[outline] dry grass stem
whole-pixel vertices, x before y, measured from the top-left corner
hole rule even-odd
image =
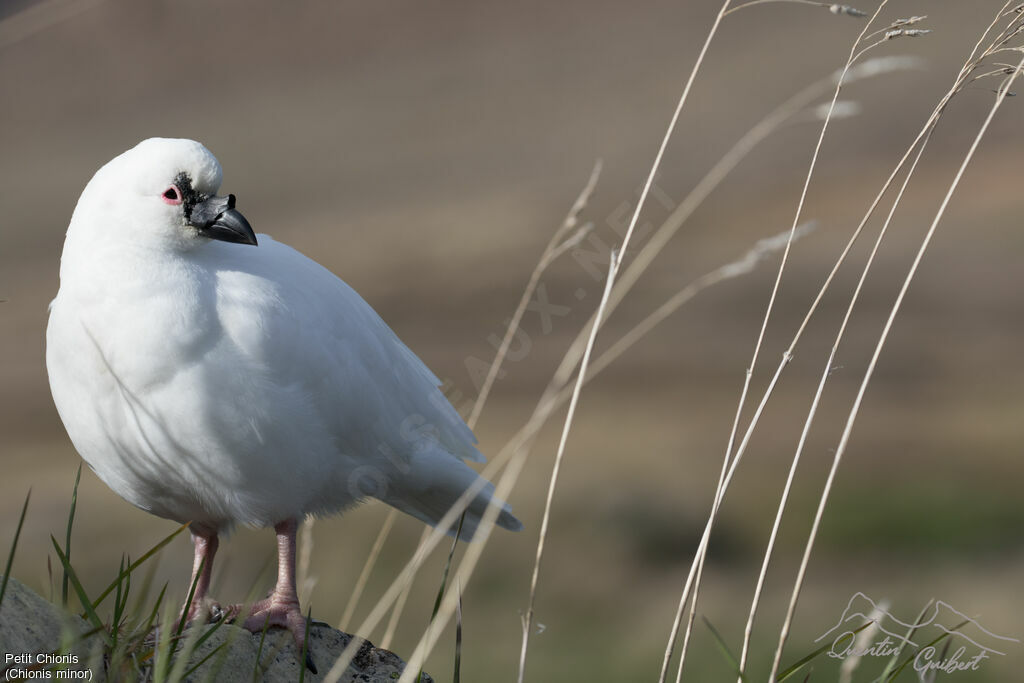
[[[838,70],[831,75],[812,84],[785,101],[748,131],[728,150],[702,178],[656,230],[617,278],[608,303],[606,318],[611,315],[657,256],[705,200],[740,162],[763,140],[799,115],[809,103],[836,84],[843,71]],[[845,79],[847,83],[901,70],[921,68],[924,60],[914,57],[881,57],[868,60],[850,70]],[[563,377],[569,377],[581,358],[586,338],[585,330],[594,322],[592,318],[569,347],[556,374]]]
[[[588,181],[561,225],[553,235],[531,275],[513,315],[508,325],[504,336],[479,393],[467,422],[471,430],[475,427],[515,335],[519,328],[523,316],[543,273],[550,264],[568,249],[576,245],[589,230],[589,226],[577,228],[580,214],[589,201],[601,173],[602,164],[599,159],[595,164]]]
[[[848,5],[835,3],[817,2],[813,0],[750,0],[747,2],[736,6],[730,9],[725,15],[731,14],[745,8],[756,5],[785,2],[786,3],[808,5],[826,9],[833,14],[861,18],[868,17],[867,13]]]
[[[591,228],[589,224],[578,227],[579,215],[588,203],[600,175],[602,164],[598,159],[586,184],[561,225],[550,240],[533,272],[512,318],[506,330],[505,336],[488,371],[487,376],[467,421],[469,428],[474,428],[509,349],[511,342],[520,326],[522,317],[543,273],[549,265],[567,250],[578,244]],[[393,509],[387,517],[364,567],[342,618],[342,623],[346,625],[378,558],[380,550],[390,531],[397,514]],[[410,577],[403,590],[398,596],[382,641],[382,647],[387,647],[394,635],[414,577]],[[421,537],[415,556],[426,542],[429,535],[426,530]]]
[[[409,575],[396,599],[383,636],[381,640],[381,647],[388,649],[392,642],[409,596],[419,567]],[[431,531],[430,527],[425,527],[422,532],[415,551],[413,557],[422,551],[424,560],[437,544],[426,547],[427,540],[430,536]]]
[[[828,172],[822,156],[828,134],[831,147],[832,121],[857,116],[862,111],[858,101],[839,99],[844,88],[857,80],[908,68],[919,68],[925,61],[915,57],[869,57],[869,53],[889,51],[874,49],[899,38],[918,38],[933,32],[923,23],[927,17],[915,15],[889,22],[879,20],[889,0],[879,0],[870,14],[850,5],[815,0],[723,0],[688,73],[648,172],[643,176],[636,205],[628,210],[628,223],[614,226],[623,243],[611,250],[591,232],[595,227],[582,214],[592,202],[603,164],[598,159],[584,186],[557,229],[552,233],[528,278],[465,422],[476,430],[506,364],[515,361],[514,341],[521,332],[527,310],[531,310],[550,266],[571,250],[599,246],[599,255],[606,259],[607,273],[597,306],[566,348],[528,418],[481,469],[480,476],[464,491],[433,528],[425,527],[413,553],[378,598],[370,577],[380,578],[382,552],[395,526],[399,511],[390,507],[345,605],[338,627],[362,635],[353,638],[324,674],[324,682],[335,683],[344,677],[366,639],[384,628],[380,646],[389,649],[393,645],[400,623],[404,636],[418,635],[398,683],[413,683],[445,634],[455,630],[454,680],[458,683],[462,660],[463,634],[462,590],[474,577],[502,509],[497,501],[510,500],[545,425],[553,421],[558,410],[566,409],[553,459],[534,553],[526,608],[521,611],[521,640],[516,683],[524,683],[528,655],[534,657],[534,678],[538,678],[543,641],[532,643],[538,616],[542,622],[547,603],[538,604],[542,571],[549,583],[559,553],[558,534],[550,527],[569,437],[576,419],[583,388],[663,322],[708,287],[750,273],[769,258],[777,266],[752,350],[750,352],[706,522],[675,606],[658,679],[659,683],[666,683],[670,666],[677,665],[676,683],[682,682],[699,602],[710,599],[701,593],[712,533],[722,534],[721,516],[726,496],[748,451],[752,450],[753,436],[765,415],[769,401],[787,401],[777,394],[785,371],[828,292],[839,283],[839,269],[852,259],[857,282],[832,296],[841,295],[846,309],[834,333],[830,323],[825,335],[834,336],[831,346],[812,363],[823,362],[778,499],[778,503],[766,542],[743,633],[738,662],[732,662],[730,649],[718,632],[710,629],[735,668],[730,669],[739,683],[767,675],[770,683],[778,677],[816,543],[816,539],[868,387],[907,293],[955,193],[1006,98],[1016,94],[1009,90],[1024,69],[1024,1],[1006,0],[981,35],[947,91],[941,96],[849,235],[844,225],[838,238],[843,244],[838,255],[830,254],[814,264],[830,269],[819,286],[816,280],[800,290],[801,295],[814,296],[803,317],[794,318],[794,333],[787,322],[785,331],[777,330],[796,265],[790,265],[791,252],[795,261],[808,245],[801,244],[799,253],[793,245],[816,228],[804,218],[813,199],[811,182],[818,193],[819,177]],[[830,14],[867,19],[850,48],[843,67],[798,92],[769,113],[735,142],[677,204],[675,195],[661,194],[667,218],[654,231],[639,223],[651,195],[657,198],[662,188],[653,186],[678,127],[678,135],[686,135],[686,123],[680,121],[700,71],[726,16],[757,5],[785,2],[828,10]],[[787,505],[795,496],[796,477],[803,461],[826,388],[836,393],[834,385],[828,384],[837,362],[842,363],[857,329],[851,324],[855,310],[861,317],[869,277],[881,279],[879,258],[925,152],[952,99],[970,87],[972,91],[993,88],[996,98],[968,129],[977,134],[964,140],[969,144],[947,169],[952,176],[937,207],[932,203],[924,235],[915,235],[914,254],[899,269],[906,275],[892,283],[895,294],[879,330],[872,326],[866,351],[872,352],[861,379],[851,390],[853,401],[843,405],[839,433],[820,491],[816,483],[812,495],[820,494],[773,649],[770,673],[750,663],[754,626],[761,619],[768,572],[776,556],[784,515],[795,514]],[[791,125],[816,122],[816,137],[790,225],[783,233],[760,240],[736,260],[704,273],[673,293],[616,340],[602,339],[603,352],[594,347],[607,322],[670,242],[737,166],[770,135]],[[458,533],[452,543],[433,614],[423,629],[422,618],[409,625],[402,618],[419,572],[429,562],[475,498],[494,481],[492,501],[486,506],[475,533],[475,541],[456,557]],[[186,670],[195,651],[204,644],[201,628],[184,631],[184,616],[176,633],[174,626],[180,618],[162,607],[163,590],[145,629],[154,680],[190,678],[192,670]],[[0,24],[0,47],[8,47],[101,4],[104,0],[46,0],[14,9]],[[314,519],[308,519],[301,529],[296,573],[299,597],[307,605],[318,583],[312,574]],[[840,683],[850,683],[862,663],[856,653],[837,666]],[[877,635],[878,622],[857,633],[854,648],[865,649]],[[854,245],[861,241],[870,221],[873,243],[854,255]],[[103,635],[110,635],[116,644],[108,649],[118,654],[119,617]],[[774,352],[776,331],[784,335],[777,345],[790,341],[776,361],[768,357]],[[80,591],[79,600],[95,625],[101,622]],[[114,615],[120,615],[122,584],[116,585]],[[879,602],[869,618],[883,616],[888,605]],[[592,294],[577,289],[577,300],[592,302]],[[898,665],[899,656],[893,657],[879,681]],[[895,158],[903,143],[886,148]],[[640,317],[648,308],[628,312]],[[806,340],[800,352],[817,342]],[[785,293],[782,288],[784,274],[788,275]],[[849,185],[832,188],[845,193]],[[70,548],[71,523],[65,549]],[[601,274],[585,266],[598,280]],[[690,676],[697,662],[690,661]],[[417,602],[414,598],[409,610],[414,611]],[[691,659],[700,655],[696,646]],[[149,578],[144,591],[149,594]]]
[[[613,250],[605,286],[594,324],[592,325],[587,345],[570,401],[568,410],[564,423],[550,479],[536,552],[527,611],[523,620],[523,632],[519,666],[518,683],[523,683],[525,672],[525,665],[530,633],[532,628],[536,593],[539,576],[550,519],[553,500],[568,438],[589,364],[591,355],[598,331],[601,325],[619,262],[617,253]]]
[[[513,486],[525,460],[524,454],[528,452],[537,433],[553,411],[570,399],[569,389],[553,379],[531,418],[490,462],[483,472],[485,478],[492,478],[506,463],[510,463],[496,490],[496,497],[505,497]],[[705,288],[719,281],[746,273],[761,259],[782,247],[782,235],[761,241],[740,260],[726,265],[690,284],[658,311],[662,311],[672,302],[674,310]],[[379,611],[386,611],[394,599],[400,582],[404,577],[414,575],[422,562],[422,556],[432,551],[444,536],[438,529],[424,531],[429,535],[413,558],[357,632],[365,632],[374,628],[379,621]],[[586,375],[585,383],[590,380],[642,335],[631,335],[627,344],[621,340],[598,358]],[[351,650],[343,653],[325,680],[336,681],[358,648],[358,642],[349,646]],[[449,512],[437,527],[442,528],[454,522],[466,504],[479,489],[470,490]],[[486,537],[481,537],[480,541],[472,544],[466,554],[481,552],[486,544]],[[498,509],[492,506],[484,520],[484,524],[492,524]],[[798,231],[798,237],[808,231],[810,227]],[[788,239],[789,231],[783,234]],[[651,317],[658,315],[657,310]],[[647,329],[654,328],[652,323]]]
[[[682,110],[688,98],[690,91],[718,28],[729,7],[731,0],[725,0],[711,27],[694,65],[688,77],[669,124],[640,195],[636,208],[629,223],[617,261],[615,271],[619,269],[625,256],[638,220],[660,165],[669,141],[672,136]]]
[[[880,624],[890,608],[890,603],[882,599],[867,616],[870,625],[855,636],[850,656],[843,660],[840,667],[838,683],[853,683],[853,674],[859,666],[863,658],[861,654],[869,649],[876,635],[880,629]]]
[[[930,138],[930,131],[918,148],[916,156],[907,173],[881,229],[858,282],[830,353],[827,359],[807,416],[800,437],[783,489],[762,562],[744,632],[744,638],[740,660],[740,669],[741,675],[745,670],[754,623],[759,606],[768,568],[773,555],[777,536],[804,448],[827,380],[831,373],[836,354],[865,281],[897,208],[901,201],[905,191]]]
[[[753,248],[736,261],[722,266],[698,278],[681,289],[628,331],[608,348],[591,363],[586,378],[588,382],[673,313],[705,289],[726,280],[750,273],[762,261],[782,249],[789,238],[791,232],[787,231],[758,241]],[[816,229],[816,224],[808,223],[799,227],[793,239],[799,239]],[[560,403],[568,399],[567,389],[557,396]]]
[[[0,49],[5,49],[81,14],[100,5],[105,0],[44,0],[30,5],[21,11],[5,18],[0,23]]]
[[[619,270],[658,169],[679,117],[710,44],[731,1],[725,0],[704,43],[678,102],[642,190],[637,205],[625,234],[621,248],[613,263],[612,273]],[[567,368],[564,360],[542,398],[535,416],[545,415],[536,421],[539,427],[553,408],[559,387],[567,381],[576,363]],[[517,478],[529,451],[526,442],[512,451],[517,455],[505,472],[496,489],[499,499],[503,488],[511,488]],[[469,576],[461,576],[464,565],[475,563],[476,550],[483,547],[489,534],[489,527],[479,543],[468,551],[459,568],[460,581],[465,584]],[[446,622],[452,608],[450,602],[446,597],[435,620]],[[484,517],[484,527],[492,523],[497,513],[496,505],[490,505]],[[429,640],[431,648],[437,637],[432,624],[421,641],[420,646]],[[590,327],[596,333],[597,319]],[[601,306],[607,306],[608,302],[605,296]]]
[[[338,630],[346,630],[363,592],[388,536],[394,524],[398,514],[398,510],[392,509],[388,513],[382,526],[373,544],[344,610],[338,626]]]
[[[529,421],[492,461],[483,473],[485,477],[491,477],[508,463],[508,467],[498,483],[497,493],[499,497],[507,495],[519,474],[534,437],[564,395],[562,391],[577,362],[569,360],[573,353],[567,353],[566,357],[553,378]],[[492,523],[497,513],[496,509],[490,509],[485,519],[480,544],[473,544],[459,569],[460,572],[472,571],[472,567],[483,548],[489,531],[488,523]],[[423,548],[419,549],[405,571],[413,573],[422,561],[422,554],[435,547],[443,535],[434,529]],[[399,577],[368,618],[368,622],[378,619],[381,609],[386,610],[388,605],[395,600],[397,586],[403,577]],[[439,526],[449,525],[458,517],[469,498],[480,489],[471,487],[464,497],[449,513]],[[881,60],[870,60],[850,69],[847,74],[849,82],[860,69],[867,70],[880,67],[886,61],[896,61],[905,58],[885,58]],[[336,663],[335,669],[343,668],[354,653],[354,648],[346,654]],[[614,289],[605,313],[611,310],[615,295]],[[628,268],[618,282],[624,281]],[[595,370],[600,362],[599,358],[595,363]]]
[[[904,165],[915,147],[922,138],[928,135],[948,101],[962,86],[965,76],[971,71],[973,59],[975,67],[982,57],[975,57],[985,38],[995,26],[995,19],[981,36],[971,53],[971,57],[962,69],[957,81],[937,107],[914,142],[912,143],[892,174],[885,184],[840,256],[816,298],[787,351],[787,355],[792,353],[802,333],[817,307],[825,292],[829,287],[839,267],[845,260],[853,244],[857,239],[881,198],[888,189],[895,177]],[[749,619],[744,639],[749,641],[751,624]],[[779,365],[778,375],[786,364],[785,361]],[[756,603],[752,608],[752,615],[756,613]],[[749,643],[745,643],[744,650],[748,649]],[[764,581],[762,576],[758,582]]]
[[[896,316],[925,253],[950,201],[992,120],[1006,98],[1009,87],[1016,78],[1020,69],[1024,67],[1023,56],[1014,73],[1009,78],[993,104],[957,171],[921,244],[902,285],[878,340],[843,430],[819,503],[801,562],[776,651],[770,680],[774,680],[779,668],[782,654],[789,632],[817,534],[838,468],[844,454],[865,393]]]
[[[725,0],[707,37],[685,86],[642,191],[641,195],[612,270],[617,272],[628,248],[638,217],[644,205],[667,145],[711,41],[731,0]],[[497,498],[505,497],[517,479],[529,451],[531,437],[502,450],[511,454],[510,463],[496,487]],[[553,409],[558,388],[568,381],[575,363],[568,370],[563,362],[543,396],[530,422],[539,428]],[[463,574],[464,567],[469,566],[471,570],[490,533],[490,527],[497,514],[497,506],[492,504],[487,509],[482,522],[483,533],[478,543],[471,547],[462,560],[457,575],[462,585],[467,582],[469,576]],[[450,600],[446,597],[434,621],[446,622],[453,608]],[[465,509],[470,495],[475,495],[480,487],[472,486],[449,512],[449,515],[458,508]],[[436,640],[432,623],[420,644],[430,641],[430,648]],[[337,669],[345,657],[344,653],[333,668]],[[496,467],[500,464],[497,456],[491,464]],[[446,523],[443,519],[439,525],[443,528]]]
[[[768,323],[771,317],[792,244],[792,236],[800,223],[806,198],[830,119],[830,114],[823,123],[811,157],[810,165],[803,184],[791,228],[791,237],[786,243],[748,368],[727,447],[705,535],[709,536],[725,493],[727,467],[734,469],[743,454],[737,450],[734,458],[732,451],[749,387],[763,343]],[[688,615],[676,681],[680,681],[695,614],[696,598],[699,592],[708,543],[704,541],[695,556],[693,564],[697,567],[693,584],[694,598]],[[868,21],[852,45],[849,56],[838,79],[831,99],[830,110],[834,109],[843,85],[843,78],[862,52],[858,52],[859,46],[887,2],[883,0]],[[687,600],[685,589],[673,624],[669,647],[665,651],[669,656],[674,643],[674,634],[678,632],[678,624]],[[791,355],[786,354],[780,368],[787,364]],[[754,417],[759,416],[764,400]],[[729,460],[736,460],[731,466]],[[769,389],[774,387],[774,379]]]
[[[459,597],[455,592],[449,591],[442,600],[440,607],[414,650],[398,683],[410,683],[435,645],[443,629],[453,614],[457,606]],[[469,545],[453,579],[459,586],[465,586],[472,574],[490,536],[499,508],[492,502],[486,509],[478,528],[474,543]],[[524,448],[516,448],[508,466],[495,488],[495,499],[505,499],[517,480],[526,460]],[[609,278],[614,277],[614,271],[618,262],[613,252]],[[600,306],[606,305],[611,283],[606,283],[605,293]],[[594,326],[591,333],[594,338],[600,326]]]
[[[997,22],[996,18],[987,28],[972,50],[971,54],[950,90],[942,99],[929,118],[921,132],[911,145],[877,196],[840,256],[810,309],[787,352],[791,354],[799,338],[825,292],[828,288],[836,272],[848,254],[850,249],[860,234],[867,221],[873,213],[879,202],[919,142],[924,139],[917,156],[892,208],[877,242],[875,246],[876,251],[897,206],[916,165],[939,116],[952,96],[962,87],[965,78],[984,56],[976,57],[979,48],[985,38],[992,30]],[[745,632],[744,653],[749,646],[750,633],[754,616],[756,612],[758,597],[764,578],[764,574],[773,542],[769,541],[769,548],[765,556],[765,563],[762,567],[762,572],[758,580],[758,585]],[[786,493],[784,492],[783,499],[780,504],[779,515],[785,504]],[[831,367],[831,360],[826,364],[824,375],[827,375]],[[819,385],[819,393],[816,397],[814,405],[817,405],[817,396],[820,396],[821,387]],[[778,529],[773,527],[772,536],[774,536]],[[812,406],[812,412],[809,419],[813,419],[814,406]],[[791,480],[787,480],[787,490],[791,484]],[[842,328],[837,341],[842,338]],[[917,21],[922,18],[916,16]],[[797,454],[794,460],[799,459]],[[741,660],[745,659],[745,655]]]

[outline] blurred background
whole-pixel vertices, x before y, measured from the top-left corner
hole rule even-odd
[[[535,300],[550,302],[523,318],[530,349],[508,362],[476,429],[484,453],[494,454],[527,418],[560,357],[598,303],[607,246],[618,244],[674,106],[720,4],[714,0],[621,2],[168,2],[5,0],[0,6],[0,91],[3,95],[0,246],[0,548],[10,541],[26,491],[33,494],[12,574],[48,596],[49,533],[62,538],[78,459],[52,406],[44,366],[45,307],[56,292],[63,235],[78,195],[97,167],[147,136],[182,136],[203,141],[222,161],[225,184],[255,228],[310,254],[352,285],[447,384],[454,403],[465,412],[535,263],[600,157],[605,169],[582,219],[594,223],[593,241],[552,265]],[[946,214],[880,359],[828,508],[784,663],[810,652],[856,591],[891,602],[893,614],[910,620],[930,598],[945,600],[997,633],[1022,639],[1024,371],[1018,356],[1024,334],[1021,208],[1021,103],[1010,98],[1001,109]],[[656,680],[672,616],[711,502],[742,383],[777,267],[775,257],[751,275],[720,284],[677,312],[584,390],[553,511],[527,674],[534,681]],[[751,390],[756,401],[845,240],[1002,3],[901,0],[888,3],[880,22],[927,13],[928,37],[885,42],[872,55],[919,55],[924,66],[857,82],[842,93],[862,111],[830,126],[804,211],[819,229],[795,245]],[[749,8],[727,18],[707,57],[640,223],[657,226],[730,146],[778,104],[842,65],[863,21],[810,6],[780,3]],[[754,669],[767,668],[831,456],[878,334],[918,244],[994,97],[995,80],[976,83],[950,105],[902,205],[838,356],[798,476],[755,633]],[[737,650],[778,497],[821,369],[878,224],[875,220],[813,321],[755,434],[717,524],[698,609]],[[757,240],[789,228],[820,125],[810,120],[773,134],[738,167],[675,237],[601,332],[599,352],[691,280],[742,255]],[[537,443],[511,501],[526,530],[495,535],[464,597],[463,680],[510,680],[515,674],[535,546],[563,412],[558,413]],[[136,557],[175,527],[121,502],[87,468],[82,477],[74,539],[77,569],[94,593],[114,576],[123,552]],[[313,616],[336,625],[387,510],[374,503],[314,526]],[[221,600],[240,600],[253,585],[270,588],[271,532],[241,530],[222,546],[217,583]],[[416,581],[391,648],[407,658],[428,620],[445,555],[437,553]],[[389,539],[350,629],[354,629],[414,550],[423,525],[404,517]],[[729,666],[699,619],[685,670],[689,681],[729,680]],[[183,537],[161,554],[156,578],[184,596],[192,553]],[[955,681],[1015,681],[1024,662],[1024,647],[1017,645]],[[449,633],[427,663],[437,680],[451,678],[453,642]],[[820,660],[812,680],[833,680],[836,662]]]

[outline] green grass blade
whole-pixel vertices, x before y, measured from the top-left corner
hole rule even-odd
[[[934,603],[934,598],[932,598],[926,604],[918,615],[913,624],[908,630],[906,635],[903,640],[904,646],[909,644],[915,635],[924,616]],[[889,659],[885,667],[881,673],[872,683],[884,683],[897,665],[903,647],[901,646]]]
[[[73,646],[84,643],[94,635],[99,633],[104,629],[95,627],[87,631],[80,633],[75,633],[73,637],[68,642],[62,643],[60,647],[47,652],[52,658],[62,654],[67,654]],[[46,664],[37,663],[30,666],[30,670],[37,671],[45,670]],[[21,681],[26,680],[25,678],[13,678],[9,679]],[[7,674],[6,670],[0,670],[0,673]],[[65,665],[56,665],[62,667]],[[48,680],[44,677],[43,680]]]
[[[775,682],[780,683],[795,674],[808,663],[839,643],[852,638],[858,633],[868,627],[874,622],[869,621],[855,630],[832,642],[828,642],[802,658],[779,674]]]
[[[51,541],[59,559],[64,567],[65,572],[81,603],[88,619],[95,627],[99,627],[102,631],[105,641],[108,647],[112,646],[110,634],[106,631],[102,621],[97,614],[74,570],[61,548],[55,537],[51,534]]]
[[[118,594],[115,599],[114,607],[111,626],[111,631],[115,644],[115,648],[122,630],[128,618],[127,609],[131,588],[131,572],[125,574],[123,590],[119,584],[117,591]],[[130,557],[123,556],[119,568],[119,573],[123,572],[123,569],[126,564],[130,564]]]
[[[159,635],[151,654],[153,662],[152,667],[152,678],[155,683],[162,683],[168,679],[173,664],[172,660],[176,644],[176,639],[172,634],[174,618],[169,611],[165,611],[164,615],[160,617],[160,625],[157,631]]]
[[[70,563],[71,553],[71,540],[73,523],[75,516],[77,504],[77,498],[82,468],[82,464],[80,461],[77,471],[71,502],[66,530],[65,545],[64,553]],[[62,581],[61,602],[62,606],[67,607],[69,579],[68,575],[65,571]]]
[[[192,580],[185,604],[181,614],[177,628],[174,635],[180,637],[185,627],[195,594],[196,588],[205,566],[206,559],[205,557],[201,560]]]
[[[895,680],[908,664],[910,664],[917,655],[917,652],[907,657],[885,682],[888,683]],[[943,633],[931,641],[925,644],[922,649],[932,646],[951,636],[951,633]],[[970,622],[966,620],[951,629],[954,633]]]
[[[121,605],[122,595],[122,583],[119,581],[116,591],[114,606],[111,624],[112,650],[117,648],[118,633],[119,617],[120,617],[119,610]],[[123,572],[125,561],[123,554],[119,566],[119,575]]]
[[[212,627],[204,630],[204,631],[195,642],[195,647],[198,648],[217,632],[224,624],[228,623],[227,619],[220,619],[212,624]]]
[[[225,641],[213,649],[206,655],[183,674],[182,680],[188,679],[193,674],[214,655],[226,647],[227,642]]]
[[[260,639],[256,654],[252,676],[252,683],[257,683],[258,679],[259,670],[261,666],[261,662],[265,639],[269,625],[270,614],[268,612],[261,631]]]
[[[48,599],[51,603],[54,602],[55,588],[51,557],[47,553],[47,572],[48,582],[47,586],[49,591],[48,595]]]
[[[188,523],[182,525],[166,537],[151,548],[137,560],[127,566],[121,574],[101,593],[92,606],[96,608],[116,589],[118,582],[122,580],[123,574],[132,572],[144,563],[174,539],[179,534],[187,528]]]
[[[101,633],[104,629],[104,627],[94,627],[80,634],[70,643],[72,645],[84,642],[93,636]],[[59,654],[61,650],[55,650],[52,654]]]
[[[126,618],[126,612],[131,589],[132,577],[131,572],[125,575],[125,583],[122,600],[120,606],[115,610],[118,618],[115,621],[115,626],[120,626]],[[130,556],[126,556],[126,563],[130,565]]]
[[[172,637],[172,646],[169,659],[173,661],[167,680],[177,683],[184,680],[183,675],[184,670],[189,664],[196,650],[198,641],[206,631],[200,624],[192,624],[190,629]]]
[[[299,666],[300,670],[299,677],[299,683],[304,683],[304,677],[311,661],[309,650],[309,636],[311,621],[311,607],[309,607],[307,613],[307,617],[305,621],[305,627],[303,645],[299,659]]]
[[[129,616],[135,616],[143,614],[147,611],[150,598],[150,593],[153,587],[153,583],[155,578],[156,564],[150,564],[147,568],[143,576],[140,588],[136,592],[134,603],[128,610]],[[129,556],[129,565],[131,564]]]
[[[167,584],[165,583],[157,597],[156,601],[143,628],[143,633],[149,633],[152,629],[157,617],[159,610],[162,605],[167,589]]]
[[[30,499],[31,495],[31,488],[26,496],[15,532],[14,538],[10,549],[2,581],[0,584],[0,608],[2,608],[3,600],[6,590],[14,558]]]
[[[430,621],[433,622],[439,611],[444,596],[448,578],[453,558],[461,533],[465,519],[466,514],[464,511],[460,518],[458,527],[449,552],[443,572],[438,592],[435,599]],[[423,673],[421,670],[417,678],[417,683],[422,683],[423,679]]]
[[[235,641],[240,637],[248,638],[250,634],[244,629],[239,629],[228,633],[225,637],[224,644],[226,648],[213,664],[200,683],[215,683],[222,679],[220,672],[227,661],[230,653],[230,649]],[[228,623],[226,619],[221,621]],[[236,680],[241,680],[236,677]]]
[[[946,661],[952,644],[952,638],[946,640],[941,653],[939,654],[938,661]],[[937,679],[938,670],[932,670],[931,674],[928,679],[928,683],[935,683],[936,677]]]
[[[192,647],[193,654],[199,648],[223,626],[228,620],[222,619],[213,624],[211,628],[207,628],[203,632],[195,641]],[[193,666],[181,678],[186,679],[216,652],[227,646],[229,641],[225,640],[204,657],[201,661]]]
[[[455,618],[456,622],[455,657],[453,672],[453,683],[460,683],[463,627],[462,601],[461,588],[458,588],[458,599],[456,606]]]
[[[431,621],[436,617],[443,599],[449,574],[457,544],[460,537],[465,519],[465,512],[460,518],[456,534],[449,552],[443,572],[442,577],[431,615]]]
[[[732,669],[733,673],[737,675],[739,679],[745,682],[747,680],[740,670],[739,662],[730,650],[720,633],[706,617],[702,615],[701,618],[705,625],[712,635],[719,649],[729,664]]]

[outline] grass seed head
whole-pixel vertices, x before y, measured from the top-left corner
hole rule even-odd
[[[931,33],[931,29],[914,29],[898,28],[886,32],[884,38],[886,40],[890,40],[901,37],[910,37],[914,38],[923,36]]]
[[[860,10],[848,5],[835,3],[829,6],[829,11],[834,14],[839,15],[844,15],[861,18],[869,16],[866,12]]]
[[[926,14],[921,16],[912,16],[908,18],[904,19],[899,19],[895,21],[891,24],[891,28],[896,28],[903,27],[915,24],[920,22],[927,18]]]

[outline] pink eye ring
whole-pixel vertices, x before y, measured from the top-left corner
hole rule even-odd
[[[176,185],[171,185],[163,192],[161,196],[164,202],[171,205],[180,205],[183,200],[182,193]]]

